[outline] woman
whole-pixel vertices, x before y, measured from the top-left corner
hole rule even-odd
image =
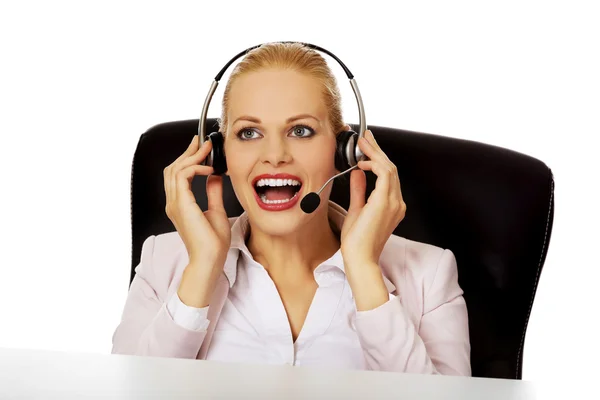
[[[314,213],[304,214],[297,199],[318,189],[336,172],[334,160],[336,133],[350,128],[343,123],[338,86],[324,59],[317,52],[300,44],[273,43],[262,46],[248,53],[231,74],[224,93],[220,131],[224,134],[227,173],[244,212],[240,217],[228,219],[222,202],[222,181],[209,166],[199,165],[212,150],[210,140],[199,146],[197,135],[183,154],[164,170],[166,212],[178,231],[146,238],[120,324],[113,335],[113,353],[243,362],[324,366],[432,374],[470,375],[470,349],[466,306],[457,279],[456,261],[451,251],[391,235],[406,213],[397,171],[368,130],[357,144],[367,157],[350,176],[351,198],[348,213],[333,202],[322,202]],[[202,213],[190,188],[194,175],[207,175],[208,210]],[[376,187],[365,202],[365,169],[377,175]],[[331,184],[320,195],[329,199]]]

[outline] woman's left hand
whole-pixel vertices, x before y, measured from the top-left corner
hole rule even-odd
[[[358,141],[358,145],[361,150],[370,160],[358,162],[358,169],[351,171],[350,184],[350,205],[341,231],[341,250],[346,266],[378,265],[380,256],[387,241],[399,223],[403,220],[407,208],[402,196],[400,183],[396,167],[389,159],[376,142],[370,130],[367,130],[363,138]],[[366,186],[366,177],[364,171],[371,171],[377,176],[375,188],[365,204]]]

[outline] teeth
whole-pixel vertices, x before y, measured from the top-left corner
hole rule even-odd
[[[270,187],[295,186],[301,186],[301,183],[299,181],[292,179],[261,179],[255,183],[257,187],[269,186]],[[295,198],[298,193],[296,193],[293,197],[289,199],[277,200],[268,200],[264,194],[260,195],[261,201],[266,204],[281,204],[286,203]]]
[[[260,198],[263,203],[268,204],[281,204],[286,203],[290,201],[296,197],[298,193],[296,193],[293,197],[289,199],[279,200],[268,200],[265,195],[260,195]]]
[[[292,179],[260,179],[256,184],[256,186],[260,187],[265,186],[275,187],[288,186],[300,186],[301,184],[300,182]]]

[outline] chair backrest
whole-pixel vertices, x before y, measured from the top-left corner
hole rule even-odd
[[[550,240],[554,209],[554,183],[551,170],[540,160],[513,151],[472,141],[376,126],[369,126],[381,147],[397,166],[408,211],[406,217],[395,230],[396,235],[450,249],[455,255],[458,263],[459,279],[468,308],[471,345],[472,376],[521,379],[524,338],[531,309]],[[139,264],[142,243],[148,236],[176,230],[165,214],[165,197],[163,185],[163,169],[175,160],[187,147],[197,129],[198,119],[159,124],[141,135],[133,160],[131,180],[132,267],[130,283],[134,276],[134,268]],[[228,179],[224,179],[224,203],[229,217],[243,213]],[[337,179],[333,187],[330,199],[347,209],[349,202],[348,181]],[[205,177],[196,177],[191,184],[201,209],[206,209]],[[375,176],[367,172],[368,194],[374,189]],[[217,119],[208,119],[207,132],[217,131]]]

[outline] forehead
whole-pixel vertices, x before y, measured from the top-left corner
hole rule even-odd
[[[326,119],[327,111],[324,102],[322,85],[316,78],[292,70],[274,69],[267,69],[255,72],[247,73],[237,78],[233,83],[230,88],[228,113],[231,121],[240,115],[252,115],[262,119],[277,118],[286,118],[293,114],[311,113],[321,119]]]

